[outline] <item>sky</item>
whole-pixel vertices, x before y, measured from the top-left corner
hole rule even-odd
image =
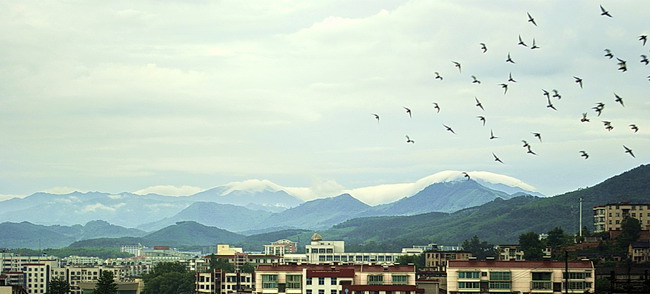
[[[235,181],[266,180],[284,186],[326,191],[415,182],[443,170],[490,172],[518,179],[547,195],[554,195],[593,185],[650,161],[650,67],[640,62],[640,54],[650,55],[650,44],[644,45],[638,36],[650,33],[649,1],[578,0],[518,1],[441,0],[215,1],[1,1],[0,5],[0,200],[39,192],[100,191],[108,193],[155,190],[170,195],[187,195]],[[558,90],[562,97],[550,99],[557,111],[549,109],[541,90]],[[619,71],[616,57],[626,61],[628,71]],[[592,109],[599,102],[606,104],[600,116]],[[536,155],[527,153],[520,140],[526,140]],[[607,132],[602,121],[610,121],[614,128]],[[615,102],[614,92],[623,98],[624,106]],[[601,16],[601,4],[613,17]],[[616,58],[606,58],[604,49],[610,49]],[[636,158],[625,153],[624,145],[632,149]],[[574,81],[574,76],[584,79],[582,88]],[[590,155],[586,160],[579,154],[582,149]],[[528,21],[527,12],[534,18],[537,26]],[[635,133],[628,127],[632,123],[640,129]],[[533,137],[532,132],[541,132],[542,140]],[[590,122],[579,121],[585,112]],[[486,117],[485,127],[476,116]],[[478,98],[485,110],[475,107]],[[515,64],[505,62],[509,53]],[[527,47],[518,45],[520,35]],[[451,61],[460,62],[460,72]],[[481,83],[471,83],[473,74]],[[416,142],[407,144],[406,135]],[[539,49],[530,49],[534,40]],[[504,162],[494,161],[493,153]]]

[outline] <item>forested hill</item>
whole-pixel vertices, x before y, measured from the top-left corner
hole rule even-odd
[[[516,243],[519,235],[531,231],[539,233],[547,232],[556,227],[561,227],[568,233],[578,232],[579,223],[579,200],[583,198],[583,226],[593,230],[593,206],[626,201],[641,203],[648,203],[650,199],[650,165],[642,166],[613,177],[595,186],[566,193],[552,197],[543,198],[524,196],[506,200],[497,199],[486,204],[449,214],[441,213],[430,213],[412,216],[363,218],[350,220],[321,233],[326,238],[332,240],[345,240],[350,244],[373,244],[384,243],[387,249],[397,250],[402,247],[431,242],[442,244],[458,244],[474,235],[493,243]]]

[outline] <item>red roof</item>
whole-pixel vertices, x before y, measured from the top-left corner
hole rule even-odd
[[[307,270],[307,276],[308,278],[315,277],[338,277],[345,278],[343,277],[353,278],[355,273],[355,270],[351,268],[341,268],[343,269],[327,270]]]
[[[497,261],[457,260],[450,260],[448,264],[447,268],[473,268],[482,267],[505,268],[556,268],[565,269],[565,261]],[[591,261],[569,261],[569,269],[581,268],[592,269],[593,265]]]
[[[340,271],[344,269],[354,270],[356,272],[415,272],[415,266],[409,265],[399,265],[387,266],[385,267],[381,265],[317,265],[305,264],[303,265],[258,265],[256,272],[257,271],[301,271],[305,269],[313,271]]]

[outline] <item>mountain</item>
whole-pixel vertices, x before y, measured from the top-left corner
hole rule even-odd
[[[126,228],[109,224],[104,221],[90,221],[86,225],[62,226],[58,225],[50,226],[38,225],[27,222],[16,223],[6,222],[0,224],[0,231],[3,235],[0,239],[0,247],[11,248],[58,248],[65,247],[74,242],[80,240],[95,238],[110,238],[128,236],[137,237],[145,235],[145,232],[139,230]]]
[[[248,207],[254,210],[264,209],[273,212],[278,212],[282,210],[294,207],[302,203],[302,200],[285,192],[282,187],[269,181],[251,180],[232,183],[201,192],[187,197],[193,201],[204,201]]]
[[[370,242],[383,242],[391,245],[394,250],[410,244],[423,244],[429,242],[448,244],[457,244],[476,235],[483,240],[495,243],[516,243],[519,235],[528,232],[546,233],[556,227],[561,227],[568,233],[578,232],[579,200],[583,198],[583,224],[588,228],[593,228],[592,207],[599,205],[624,201],[647,203],[650,198],[650,166],[644,165],[637,168],[611,178],[593,187],[581,189],[552,197],[521,196],[505,200],[499,198],[480,206],[465,209],[452,213],[429,213],[411,216],[358,218],[347,221],[320,233],[327,239],[348,241],[354,244],[362,244]]]
[[[180,221],[194,221],[203,225],[219,227],[231,231],[236,232],[249,229],[254,227],[264,219],[272,214],[271,212],[260,210],[252,210],[244,207],[227,204],[221,204],[210,202],[195,202],[175,215],[158,221],[138,226],[139,229],[147,231],[153,231],[161,229],[174,224]]]
[[[153,243],[161,245],[173,246],[186,245],[206,245],[213,246],[217,244],[230,244],[238,242],[242,240],[245,236],[234,233],[219,228],[206,226],[193,221],[183,221],[149,234],[142,238],[149,243]]]
[[[348,194],[343,194],[335,197],[314,200],[306,202],[298,206],[270,216],[257,226],[260,228],[269,227],[283,227],[305,229],[326,229],[333,225],[360,215],[363,212],[371,207]]]
[[[406,197],[392,203],[376,206],[370,210],[378,215],[409,215],[433,212],[454,212],[469,207],[478,206],[498,198],[505,199],[510,199],[512,196],[503,192],[494,190],[487,188],[473,180],[455,180],[457,181],[435,183],[426,187],[421,191],[410,197]]]

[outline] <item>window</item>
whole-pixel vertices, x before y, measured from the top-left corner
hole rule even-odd
[[[511,282],[501,281],[490,281],[489,284],[489,288],[492,289],[510,289],[511,287]]]
[[[318,292],[318,294],[325,294],[325,290],[323,289],[319,289]]]
[[[511,273],[509,272],[490,272],[490,281],[510,281],[511,279]]]
[[[552,273],[550,272],[533,272],[532,275],[532,280],[535,281],[550,281]]]
[[[568,280],[569,279],[583,279],[590,278],[591,276],[591,272],[569,272]],[[566,273],[563,273],[563,279],[566,278]]]
[[[336,277],[332,277],[331,280],[331,285],[337,285],[337,279]]]
[[[311,289],[307,289],[309,290],[306,290],[306,294],[312,294],[312,290]]]
[[[569,286],[568,289],[573,290],[583,290],[587,289],[591,287],[591,282],[575,281],[569,281],[568,286]]]
[[[318,285],[325,285],[325,278],[323,277],[319,277]]]
[[[301,289],[301,281],[302,275],[287,275],[286,278],[286,288],[289,289]]]
[[[383,275],[368,275],[368,284],[371,285],[379,285],[383,284]]]
[[[480,287],[480,282],[458,282],[458,288],[461,289],[479,289]]]
[[[337,290],[332,290],[331,289],[330,294],[337,294]]]
[[[478,272],[458,272],[458,278],[461,279],[479,279],[480,277],[480,273]]]
[[[268,289],[277,288],[277,286],[278,276],[276,275],[263,274],[262,277],[262,288]]]
[[[393,285],[406,285],[408,281],[408,276],[406,275],[393,275],[392,278]]]

